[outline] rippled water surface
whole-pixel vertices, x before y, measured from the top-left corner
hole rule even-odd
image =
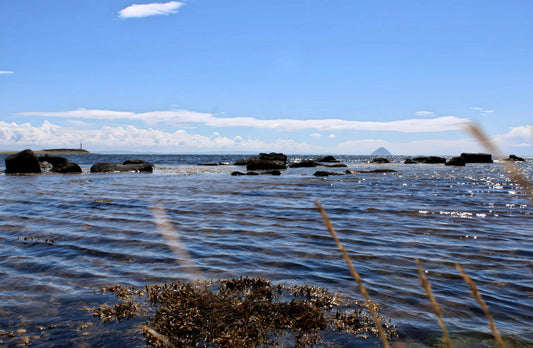
[[[103,325],[82,309],[113,301],[113,295],[101,294],[100,289],[115,284],[139,286],[150,283],[201,278],[214,279],[243,276],[259,276],[287,284],[313,284],[356,298],[361,298],[357,287],[313,203],[315,197],[323,205],[374,301],[380,304],[382,314],[398,326],[400,336],[396,342],[419,347],[440,345],[441,332],[418,277],[415,258],[419,258],[430,282],[455,346],[466,347],[495,346],[485,315],[455,268],[455,263],[460,263],[475,282],[488,306],[505,341],[511,346],[533,346],[533,231],[531,202],[506,176],[500,164],[472,164],[465,167],[447,167],[443,165],[404,165],[399,162],[383,165],[370,165],[365,157],[349,156],[338,158],[352,170],[395,169],[394,173],[361,173],[323,178],[313,177],[316,168],[288,169],[279,176],[230,176],[231,171],[244,169],[232,165],[210,166],[206,163],[231,162],[245,156],[111,155],[65,156],[82,166],[84,173],[79,175],[46,174],[25,176],[0,175],[0,330],[19,332],[14,339],[0,334],[2,343],[15,346],[25,340],[35,346],[144,346],[139,321]],[[154,173],[91,174],[88,169],[93,163],[104,161],[117,163],[129,158],[141,158],[157,164]],[[331,346],[375,346],[376,340],[353,340],[346,338],[324,344]],[[531,161],[517,165],[531,180],[533,166]],[[326,168],[341,173],[347,168]]]

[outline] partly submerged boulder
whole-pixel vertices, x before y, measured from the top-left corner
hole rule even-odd
[[[147,162],[143,163],[116,164],[108,163],[97,163],[93,165],[90,169],[91,173],[100,173],[123,172],[138,172],[149,173],[153,172],[153,165]]]
[[[461,153],[460,157],[464,158],[466,164],[467,163],[493,163],[492,155],[491,154],[483,153]]]
[[[320,166],[319,165],[316,161],[312,160],[304,160],[297,162],[293,162],[289,164],[289,167],[292,168],[312,167]]]
[[[389,163],[391,162],[387,159],[382,157],[376,157],[378,158],[373,158],[370,162],[370,163],[374,163],[383,164]]]
[[[47,164],[51,164],[53,167],[50,169],[52,172],[65,174],[70,173],[82,173],[82,169],[78,164],[71,162],[67,159],[63,157],[52,155],[46,154],[43,156],[39,156],[39,160],[42,168],[48,168]]]
[[[317,159],[316,161],[319,162],[327,162],[332,163],[339,162],[334,156],[328,155],[329,156],[324,156]]]
[[[7,174],[28,174],[41,173],[41,169],[38,157],[35,154],[32,150],[27,149],[11,155],[5,158],[6,169],[5,172]]]
[[[442,163],[442,164],[446,163],[446,159],[444,157],[432,156],[421,156],[419,157],[414,157],[416,158],[412,159],[418,163],[433,164],[437,164]]]
[[[408,159],[405,159],[403,163],[406,164],[414,164],[418,163],[414,160],[410,158],[406,158]]]
[[[287,156],[281,153],[272,153],[268,154],[264,153],[260,153],[258,157],[252,157],[247,160],[247,170],[272,170],[287,169]]]
[[[513,154],[512,154],[507,158],[503,160],[508,161],[525,161],[525,159],[521,157],[519,157]]]
[[[317,171],[312,175],[319,177],[336,176],[340,176],[345,174],[342,173],[326,171]]]
[[[450,166],[465,166],[465,160],[464,158],[460,156],[455,156],[457,157],[453,157],[445,163],[445,165]]]

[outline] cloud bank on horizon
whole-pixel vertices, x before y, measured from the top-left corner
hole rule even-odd
[[[156,111],[141,113],[123,111],[79,109],[61,112],[20,112],[18,116],[53,119],[60,122],[65,121],[66,126],[60,126],[45,119],[38,127],[28,122],[20,124],[0,121],[0,146],[9,149],[28,147],[70,147],[80,142],[92,151],[126,150],[140,152],[180,153],[189,152],[260,152],[276,151],[290,153],[302,153],[367,154],[381,146],[389,148],[396,154],[455,154],[465,151],[483,151],[480,145],[466,135],[458,139],[434,139],[427,134],[455,131],[460,131],[468,119],[451,116],[437,117],[433,112],[421,111],[414,114],[431,118],[414,118],[384,122],[370,121],[353,121],[338,119],[303,120],[293,119],[269,119],[263,120],[250,117],[220,117],[216,115],[185,110]],[[533,147],[533,126],[512,127],[507,133],[497,135],[492,138],[497,144],[507,150]],[[384,132],[418,134],[415,140],[390,141],[378,138],[363,139],[353,136],[354,132]],[[259,135],[255,137],[245,135],[252,128],[261,132],[274,132],[276,137],[268,142]],[[125,122],[112,126],[96,127],[88,122],[101,120]],[[308,130],[315,131],[308,134],[309,140],[294,140],[293,133]],[[224,136],[219,133],[226,128],[235,130],[240,135]],[[206,128],[213,130],[211,134],[195,134],[194,132]],[[132,121],[141,121],[140,126],[131,125]],[[330,132],[323,138],[321,131]],[[170,127],[181,128],[171,131]]]

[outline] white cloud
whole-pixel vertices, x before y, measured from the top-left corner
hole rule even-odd
[[[435,113],[430,111],[419,111],[415,112],[415,115],[425,117],[430,117],[435,115]]]
[[[309,135],[312,137],[319,138],[321,137],[321,134],[319,133],[313,133]]]
[[[119,17],[124,18],[137,18],[158,15],[166,15],[176,13],[180,7],[184,5],[184,2],[173,1],[165,3],[134,4],[123,9],[119,11]]]
[[[289,150],[297,152],[319,152],[321,148],[303,142],[299,142],[288,139],[277,139],[273,142],[268,143],[258,139],[243,139],[240,135],[232,138],[222,136],[216,132],[209,136],[188,133],[184,130],[178,130],[174,132],[168,132],[152,129],[140,129],[133,126],[115,127],[103,127],[99,129],[76,129],[60,127],[47,121],[43,122],[41,126],[32,126],[28,123],[20,124],[0,121],[0,148],[18,150],[25,148],[40,149],[50,147],[77,147],[80,142],[90,151],[115,150],[123,150],[145,152],[159,152],[174,153],[179,152],[248,151],[253,152],[270,151],[283,152]]]
[[[312,129],[321,131],[344,130],[390,131],[411,133],[424,132],[437,132],[459,130],[468,119],[451,116],[446,116],[428,119],[410,119],[378,122],[374,121],[353,121],[338,119],[303,120],[291,119],[269,119],[263,120],[250,117],[217,117],[212,114],[195,112],[185,110],[155,111],[144,113],[138,113],[115,111],[78,109],[78,110],[59,112],[24,112],[17,115],[91,119],[104,120],[120,119],[141,120],[149,125],[153,125],[162,122],[178,125],[194,123],[212,127],[247,127],[263,129],[275,129],[289,131]]]
[[[533,126],[530,125],[526,126],[513,127],[509,132],[492,137],[492,139],[498,146],[502,151],[506,152],[510,152],[514,149],[523,150],[528,151],[524,148],[528,147],[533,149]]]
[[[0,74],[12,74],[15,72],[11,71],[1,71],[0,69]]]
[[[328,137],[330,139],[335,139],[336,138],[335,134],[329,134]]]

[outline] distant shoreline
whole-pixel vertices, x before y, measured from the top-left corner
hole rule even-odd
[[[38,155],[53,154],[64,154],[62,155],[69,154],[91,154],[90,152],[84,149],[71,149],[66,148],[62,149],[45,149],[38,151],[33,151],[34,153]],[[0,154],[4,155],[8,155],[17,153],[20,151],[2,151],[4,152],[0,152]]]

